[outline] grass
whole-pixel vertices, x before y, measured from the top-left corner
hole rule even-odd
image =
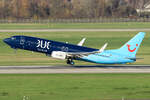
[[[114,29],[118,28],[121,29],[125,29],[132,28],[130,29],[139,28],[150,28],[150,23],[148,22],[126,22],[124,23],[48,23],[44,24],[30,23],[32,24],[26,23],[17,23],[17,24],[15,23],[11,24],[13,23],[9,24],[0,24],[0,29],[83,29],[81,28],[88,29]]]
[[[45,32],[33,33],[29,32],[27,33],[0,33],[0,63],[1,67],[3,65],[65,65],[65,61],[53,59],[49,57],[47,57],[43,54],[22,50],[18,50],[16,54],[15,54],[13,49],[11,49],[8,45],[4,44],[2,40],[5,38],[15,35],[23,35],[32,36],[49,39],[58,41],[67,42],[71,43],[76,44],[84,37],[88,38],[87,39],[84,45],[85,46],[95,48],[99,48],[107,42],[108,42],[108,46],[107,49],[115,49],[121,47],[121,46],[139,32]],[[138,52],[137,57],[144,58],[144,59],[139,60],[135,63],[133,64],[150,64],[149,60],[150,58],[150,49],[149,44],[150,42],[149,37],[150,35],[148,31],[141,47]],[[78,61],[77,60],[76,65],[84,65],[86,64],[93,65],[93,63],[80,62]]]
[[[27,100],[108,100],[106,99],[113,100],[120,99],[123,97],[126,99],[146,99],[150,98],[150,74],[42,74],[37,74],[33,75],[29,74],[28,75],[22,74],[4,74],[6,75],[1,74],[0,77],[1,81],[0,82],[0,100],[22,100],[24,95],[29,97],[29,99]]]

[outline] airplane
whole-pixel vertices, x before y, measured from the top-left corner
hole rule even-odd
[[[146,33],[144,32],[139,32],[139,33],[126,43],[120,48],[119,49],[105,50],[106,46],[107,48],[107,43],[100,49],[91,48],[83,46],[84,42],[85,42],[86,38],[83,38],[77,45],[61,42],[34,37],[20,35],[9,37],[11,38],[5,38],[3,41],[11,47],[11,48],[16,49],[22,49],[37,52],[43,53],[47,55],[48,56],[59,59],[66,60],[66,63],[72,65],[74,65],[75,64],[73,60],[77,60],[94,63],[101,64],[122,64],[131,63],[135,62],[138,58],[136,58],[136,54],[144,37]]]

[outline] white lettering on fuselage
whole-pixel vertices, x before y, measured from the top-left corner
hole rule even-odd
[[[45,52],[45,53],[49,51],[48,50],[40,49],[42,48],[37,48],[38,51]]]
[[[46,41],[40,40],[39,39],[36,47],[38,47],[39,49],[39,47],[43,49],[45,49],[45,48],[49,50],[50,48],[49,49],[50,44],[51,43]]]

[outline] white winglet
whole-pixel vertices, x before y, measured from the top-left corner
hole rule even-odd
[[[86,39],[87,38],[83,38],[77,45],[80,46],[84,45],[83,44]]]
[[[109,44],[107,43],[105,44],[104,45],[100,50],[99,48],[99,52],[103,52],[107,46]]]

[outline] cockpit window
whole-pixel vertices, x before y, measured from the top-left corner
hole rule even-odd
[[[12,41],[13,40],[17,39],[15,37],[11,37]]]

